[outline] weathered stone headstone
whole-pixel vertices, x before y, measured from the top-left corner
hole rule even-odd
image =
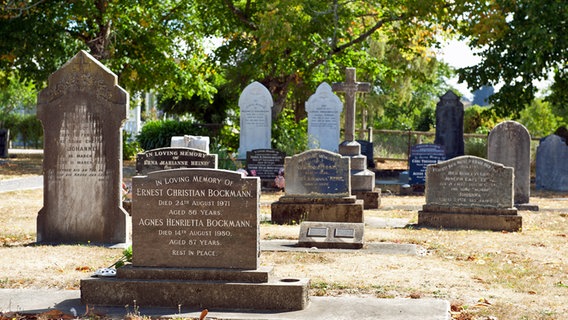
[[[446,154],[446,158],[451,159],[455,157],[464,155],[463,123],[464,113],[464,107],[457,95],[451,91],[447,91],[447,93],[442,96],[437,104],[435,113],[436,115],[436,131],[434,144],[443,146]]]
[[[81,51],[57,71],[49,77],[48,87],[41,91],[38,97],[38,117],[42,122],[44,130],[44,157],[43,161],[44,181],[44,202],[37,218],[37,242],[77,242],[118,243],[126,241],[129,219],[121,204],[122,164],[122,133],[120,128],[127,115],[129,94],[117,85],[117,76],[86,52]]]
[[[568,147],[565,140],[561,137],[555,134],[542,138],[536,152],[536,174],[535,187],[539,190],[562,191],[568,191]]]
[[[9,130],[7,129],[0,129],[0,158],[7,158],[8,156],[9,142]]]
[[[328,228],[335,228],[337,223],[358,223],[363,224],[363,201],[351,195],[350,172],[350,158],[321,149],[306,151],[298,155],[286,158],[285,162],[286,182],[285,195],[271,205],[271,219],[273,223],[282,224],[289,224],[302,222],[325,222]],[[354,248],[362,247],[362,242],[357,243],[353,242],[363,238],[362,234],[355,237],[347,239],[340,246],[348,245]],[[301,226],[301,232],[307,233],[310,228]],[[312,243],[300,241],[299,245],[312,245]],[[305,234],[300,234],[300,240],[306,240]],[[363,228],[358,228],[358,232],[363,232]]]
[[[518,231],[522,228],[522,217],[517,214],[517,210],[513,205],[513,168],[473,156],[462,156],[456,158],[428,166],[426,174],[426,203],[421,211],[419,211],[418,224],[438,228],[452,228]]]
[[[278,150],[272,149],[260,149],[258,150],[254,150],[247,152],[246,163],[246,168],[249,175],[261,178],[261,182],[264,186],[268,187],[274,184],[274,180],[278,175],[280,171],[284,168],[284,161],[286,154]]]
[[[133,178],[133,221],[132,264],[118,269],[115,279],[90,279],[81,281],[81,297],[83,303],[91,305],[123,305],[135,302],[142,306],[177,307],[206,306],[210,308],[252,309],[261,310],[300,310],[307,306],[308,279],[278,279],[271,277],[271,267],[260,267],[259,260],[259,204],[260,190],[259,179],[255,177],[243,177],[239,172],[210,169],[177,169],[154,172]]]
[[[339,145],[339,154],[351,157],[351,189],[353,194],[359,199],[364,200],[365,209],[377,209],[380,205],[380,190],[375,190],[375,173],[367,169],[367,160],[365,156],[361,154],[361,146],[355,139],[356,94],[359,92],[368,92],[372,89],[370,83],[360,82],[356,82],[356,72],[355,68],[346,68],[346,80],[342,83],[334,83],[332,87],[334,91],[345,93],[345,123],[344,130],[345,140]]]
[[[438,163],[446,160],[445,153],[443,147],[435,144],[419,144],[411,147],[409,162],[410,168],[409,173],[410,179],[409,183],[412,185],[425,185],[425,179],[426,169],[428,165]]]
[[[318,86],[315,94],[311,96],[305,104],[305,108],[308,114],[308,149],[322,149],[334,152],[338,151],[340,140],[340,115],[343,108],[343,104],[339,98],[333,93],[330,85],[324,82]]]
[[[530,194],[530,144],[531,138],[527,129],[520,123],[513,121],[505,121],[494,127],[489,134],[488,139],[488,149],[487,154],[488,160],[502,164],[508,167],[514,167],[514,203],[520,209],[527,209],[538,210],[538,206],[533,205],[529,206]]]
[[[188,148],[159,148],[150,150],[137,154],[136,163],[136,170],[138,175],[146,174],[153,171],[174,169],[181,168],[208,168],[217,169],[217,165],[218,159],[217,155],[209,154],[201,150]]]
[[[239,159],[245,159],[247,151],[258,149],[271,149],[272,108],[273,104],[272,96],[265,86],[258,82],[253,82],[244,89],[240,96],[238,104],[240,108],[240,142],[238,152]]]

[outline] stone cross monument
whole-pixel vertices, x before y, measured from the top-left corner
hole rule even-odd
[[[357,92],[370,92],[371,88],[371,84],[366,82],[356,82],[356,72],[355,68],[346,68],[346,81],[342,83],[334,83],[332,87],[334,91],[345,93],[345,120],[344,135],[345,139],[339,146],[339,154],[351,157],[351,184],[352,194],[359,199],[363,199],[365,209],[369,209],[378,208],[380,204],[379,197],[380,192],[374,191],[375,187],[375,173],[367,169],[367,157],[361,154],[361,146],[355,139],[355,124],[356,102],[356,96]]]
[[[346,107],[345,118],[345,126],[344,131],[345,141],[351,142],[355,141],[355,122],[356,100],[356,92],[370,92],[371,87],[369,82],[356,82],[356,68],[346,68],[346,81],[342,83],[334,83],[332,87],[334,92],[345,92],[345,103]]]

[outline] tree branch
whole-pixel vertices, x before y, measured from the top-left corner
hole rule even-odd
[[[227,5],[231,11],[240,21],[253,30],[257,30],[259,28],[251,21],[250,21],[247,15],[237,8],[234,5],[231,0],[224,0],[224,1]],[[249,3],[247,0],[247,11],[249,8]]]

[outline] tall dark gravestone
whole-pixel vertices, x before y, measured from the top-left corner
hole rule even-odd
[[[38,97],[38,117],[42,123],[44,131],[44,158],[43,163],[44,185],[44,194],[43,207],[37,216],[37,242],[75,242],[120,243],[126,241],[129,218],[121,203],[122,163],[122,139],[121,126],[127,115],[129,94],[117,85],[117,76],[86,52],[81,51],[57,71],[49,77],[48,87],[41,91]]]
[[[9,139],[9,130],[5,129],[0,129],[0,158],[6,158],[8,157]]]
[[[460,102],[460,98],[456,94],[451,91],[449,91],[441,97],[436,107],[436,131],[434,144],[443,146],[446,154],[446,159],[451,159],[455,157],[464,155],[463,123],[464,115],[464,105]]]

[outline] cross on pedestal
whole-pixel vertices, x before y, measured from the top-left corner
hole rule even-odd
[[[356,92],[370,92],[372,86],[367,82],[356,82],[356,68],[346,68],[346,80],[342,83],[333,83],[332,87],[333,91],[341,92],[345,92],[345,103],[346,107],[344,132],[345,140],[350,142],[355,140],[355,121],[356,99]]]

